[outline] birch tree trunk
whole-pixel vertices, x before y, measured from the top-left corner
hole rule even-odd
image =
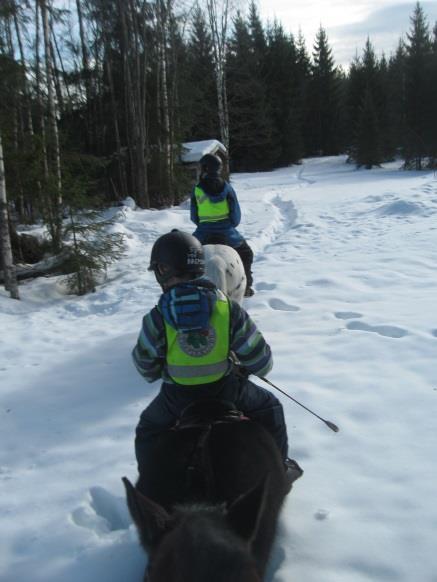
[[[89,63],[89,53],[85,35],[85,31],[81,0],[76,0],[76,5],[78,17],[80,43],[81,49],[81,56],[84,81],[86,104],[86,116],[87,124],[86,141],[89,149],[95,143],[95,124],[91,111],[92,95],[92,90],[91,73]],[[112,89],[112,78],[109,80],[111,84],[111,101],[113,100]],[[116,127],[116,132],[119,130]]]
[[[172,141],[170,119],[168,82],[167,67],[167,35],[170,3],[166,6],[164,0],[160,0],[157,5],[158,15],[157,21],[159,34],[159,60],[161,87],[161,92],[162,102],[160,103],[162,114],[163,146],[165,188],[167,196],[173,197],[171,184],[172,180]],[[175,201],[171,199],[169,201],[171,205]]]
[[[143,69],[142,63],[146,58],[146,53],[145,38],[142,43],[139,25],[139,19],[141,11],[137,13],[134,1],[130,0],[130,24],[133,34],[133,44],[134,54],[132,58],[133,66],[134,91],[135,113],[136,122],[135,127],[135,142],[137,173],[137,183],[140,206],[147,208],[150,206],[148,195],[146,155],[145,149],[146,138],[145,103],[146,97],[145,88],[145,76],[142,75]]]
[[[127,197],[128,193],[126,171],[122,153],[122,147],[119,128],[117,104],[116,104],[111,61],[106,57],[105,65],[110,93],[112,114],[114,125],[114,129],[117,154],[117,161],[119,180],[121,191],[121,198],[123,199]]]
[[[6,187],[4,167],[2,141],[0,133],[0,233],[1,239],[2,259],[4,272],[5,288],[10,294],[11,298],[15,299],[19,299],[19,294],[15,266],[13,262],[12,248],[11,244],[8,215],[8,211]]]
[[[21,64],[23,72],[23,92],[25,100],[26,113],[28,130],[31,136],[34,135],[30,101],[27,72],[27,67],[25,58],[20,26],[19,27],[19,23],[17,14],[17,10],[18,9],[14,8],[14,23],[16,36],[18,44]]]
[[[49,174],[46,133],[44,109],[41,88],[41,75],[40,52],[40,30],[39,17],[40,13],[39,4],[39,0],[35,0],[35,65],[36,87],[36,97],[42,142],[43,164],[43,173],[45,182],[47,183]],[[44,202],[44,194],[42,197]]]
[[[15,32],[18,44],[21,64],[22,69],[24,105],[27,130],[31,141],[33,152],[34,154],[34,129],[33,124],[31,98],[28,77],[28,73],[24,50],[20,25],[18,17],[18,11],[16,7],[14,9],[14,20]],[[34,219],[34,198],[24,195],[23,200],[23,208],[22,213],[26,214],[25,218],[32,222]],[[37,180],[38,196],[41,194],[41,184]]]
[[[56,193],[53,201],[54,205],[52,232],[53,241],[55,249],[59,250],[61,246],[62,212],[63,199],[62,198],[62,185],[59,138],[57,122],[56,104],[54,96],[53,83],[53,58],[50,40],[50,30],[47,4],[47,0],[39,0],[42,17],[45,53],[45,63],[47,92],[49,115],[49,121],[53,153],[53,157],[54,171],[56,179]]]
[[[122,37],[123,67],[125,86],[125,101],[126,115],[128,122],[128,138],[131,168],[132,185],[136,192],[136,199],[139,205],[144,208],[150,208],[148,187],[146,153],[147,145],[147,134],[146,119],[144,114],[146,101],[146,77],[143,73],[146,61],[146,41],[144,31],[140,37],[138,19],[140,14],[144,14],[146,2],[142,4],[143,8],[138,11],[134,2],[119,0],[119,4],[121,19]]]
[[[229,17],[230,4],[229,0],[207,0],[207,7],[213,46],[213,55],[216,84],[219,122],[222,143],[226,147],[229,156],[229,119],[226,80],[225,68],[226,62],[226,42]]]

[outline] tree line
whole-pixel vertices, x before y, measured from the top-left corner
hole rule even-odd
[[[179,161],[183,142],[217,138],[228,148],[230,171],[266,170],[299,162],[303,157],[347,153],[350,161],[367,169],[401,155],[407,168],[435,167],[437,163],[437,24],[432,29],[420,4],[415,4],[408,33],[391,56],[377,56],[370,38],[346,71],[336,65],[326,31],[320,26],[310,52],[302,35],[287,34],[280,22],[262,24],[255,2],[250,3],[247,13],[233,10],[230,0],[204,0],[202,5],[183,0],[74,0],[66,10],[51,0],[2,0],[0,11],[0,139],[3,146],[4,171],[2,180],[15,221],[26,224],[41,218],[47,226],[53,249],[59,251],[63,245],[63,224],[67,215],[74,219],[76,211],[105,204],[132,196],[141,208],[159,207],[178,203],[189,192],[190,182]]]

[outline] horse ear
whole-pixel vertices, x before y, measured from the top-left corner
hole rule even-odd
[[[266,476],[261,482],[252,489],[235,500],[228,509],[228,520],[233,530],[241,537],[249,543],[253,541],[258,531],[260,520],[265,504],[268,478]]]
[[[170,518],[165,509],[139,492],[125,476],[122,480],[124,484],[126,491],[127,502],[130,513],[139,533],[141,543],[146,550],[150,549],[157,541],[167,528]]]

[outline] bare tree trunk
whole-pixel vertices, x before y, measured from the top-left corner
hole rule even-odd
[[[222,143],[226,148],[229,155],[229,120],[225,69],[226,61],[226,43],[230,4],[228,0],[207,0],[207,7],[212,38],[213,46],[213,55],[215,74],[217,95],[219,123]],[[221,8],[217,5],[221,3]]]
[[[122,43],[121,47],[123,66],[124,88],[124,104],[125,122],[128,129],[126,133],[127,139],[129,158],[130,182],[131,188],[136,192],[136,180],[134,148],[134,142],[132,130],[135,125],[133,107],[133,94],[131,76],[129,64],[130,57],[129,52],[129,44],[126,13],[127,8],[123,0],[118,1],[119,6],[122,34]]]
[[[24,103],[24,112],[26,120],[27,130],[30,137],[31,146],[33,151],[34,145],[34,131],[32,115],[31,101],[28,77],[21,32],[18,16],[18,11],[16,7],[14,7],[14,19],[15,31],[18,44],[22,71]],[[34,206],[32,197],[23,195],[22,207],[21,212],[27,220],[33,221],[34,217]],[[37,183],[38,191],[39,195],[41,191],[41,186],[39,180]]]
[[[20,156],[24,146],[24,140],[23,105],[24,90],[22,95],[19,91],[16,92],[11,114],[12,123],[13,147],[17,160]],[[17,7],[12,3],[11,8],[13,13],[12,17],[6,16],[4,23],[4,34],[5,32],[4,48],[6,48],[6,53],[10,56],[11,61],[15,62],[15,48],[13,40],[12,27],[12,20],[15,26],[17,22]],[[19,212],[20,219],[25,220],[25,200],[22,176],[21,172],[16,172],[14,176],[14,186],[19,195],[15,197],[15,209]]]
[[[0,136],[0,227],[1,239],[2,259],[4,271],[5,283],[5,288],[10,294],[11,298],[15,299],[19,299],[19,294],[15,266],[13,262],[12,248],[11,243],[9,226],[8,213],[7,197],[4,166],[1,133]]]
[[[85,39],[85,32],[83,22],[83,17],[82,13],[81,0],[76,0],[76,4],[78,16],[79,28],[80,41],[81,47],[82,65],[84,77],[85,90],[87,105],[87,111],[91,100],[90,72],[89,67],[88,48]]]
[[[125,165],[123,160],[120,133],[119,129],[117,105],[115,99],[115,94],[113,80],[112,67],[108,57],[105,62],[110,92],[112,113],[113,118],[117,153],[117,160],[119,179],[123,199],[128,195],[126,171]]]
[[[132,59],[134,65],[133,72],[135,104],[135,117],[137,121],[135,125],[135,142],[137,173],[137,184],[138,188],[140,205],[147,208],[151,205],[148,198],[147,177],[147,170],[145,150],[146,133],[145,118],[144,114],[145,88],[141,85],[145,78],[142,74],[142,60],[145,60],[145,46],[143,43],[143,55],[141,51],[140,33],[138,24],[139,14],[136,12],[134,2],[130,0],[130,22],[134,41],[133,45],[134,49],[134,55]]]
[[[47,3],[48,0],[39,0],[41,9],[44,39],[47,94],[48,98],[49,119],[51,134],[51,141],[53,141],[53,158],[56,180],[56,194],[54,202],[55,212],[54,210],[53,238],[53,242],[56,249],[61,248],[62,210],[63,201],[62,198],[62,185],[59,138],[57,122],[56,105],[53,89],[53,58],[50,40],[50,33]]]
[[[167,51],[168,9],[170,9],[170,1],[166,7],[164,0],[160,0],[157,6],[158,10],[159,50],[159,64],[161,72],[161,91],[162,101],[161,105],[162,115],[162,123],[164,139],[163,149],[164,159],[164,171],[166,195],[172,197],[173,195],[172,190],[172,143],[170,119],[169,102],[168,77],[167,72]],[[174,203],[171,198],[169,203]]]
[[[143,48],[144,56],[141,55],[138,22],[138,14],[132,1],[126,2],[119,0],[119,6],[121,17],[122,36],[123,66],[125,81],[125,100],[126,114],[128,121],[128,134],[131,168],[132,184],[137,194],[137,202],[142,207],[147,209],[150,205],[148,190],[146,154],[147,129],[145,117],[142,113],[145,109],[146,90],[141,83],[145,78],[142,72],[141,58],[146,59],[145,53],[146,49],[145,42],[143,42]]]
[[[87,133],[86,142],[89,149],[92,149],[97,140],[96,125],[97,121],[94,117],[92,109],[96,107],[93,101],[95,94],[95,85],[92,81],[92,73],[90,66],[89,50],[85,33],[82,5],[83,0],[76,0],[76,4],[78,16],[82,66],[84,79],[86,106]],[[103,25],[102,28],[102,35],[104,39],[108,36]],[[112,74],[109,80],[111,93],[113,91],[112,78]],[[98,67],[98,62],[96,59],[95,67],[96,71]],[[111,94],[111,102],[113,105],[113,94]],[[122,191],[126,188],[122,183]],[[110,46],[106,41],[104,46]],[[117,126],[116,133],[119,130]],[[117,123],[116,118],[113,119]],[[113,114],[115,117],[115,110]]]
[[[40,54],[39,50],[40,46],[40,34],[39,15],[40,11],[39,6],[39,0],[35,0],[35,59],[36,81],[36,95],[38,107],[38,112],[40,124],[40,128],[42,137],[43,163],[44,179],[47,184],[49,174],[49,170],[47,148],[44,108],[43,103],[41,89],[41,75]]]
[[[105,129],[104,131],[105,120],[103,110],[103,96],[104,92],[103,85],[104,72],[103,57],[101,56],[102,46],[104,43],[102,40],[103,33],[99,36],[96,34],[93,40],[93,47],[94,75],[90,85],[92,92],[92,98],[90,106],[90,114],[92,121],[92,144],[93,150],[99,157],[105,150],[104,137]],[[105,25],[103,22],[102,28],[104,31]]]
[[[51,53],[52,57],[53,75],[57,98],[58,107],[60,114],[65,110],[63,94],[63,89],[65,90],[67,97],[67,102],[71,104],[72,100],[68,84],[62,82],[62,77],[66,78],[67,73],[64,66],[62,55],[59,49],[57,40],[53,26],[53,19],[50,17],[50,32],[52,41],[50,43]],[[57,66],[56,55],[59,60],[59,67]],[[61,76],[59,71],[63,71]]]
[[[34,136],[33,125],[30,103],[29,90],[28,85],[27,70],[21,34],[17,14],[17,10],[15,7],[14,12],[14,22],[16,35],[19,49],[21,65],[23,70],[23,92],[25,97],[25,101],[27,121],[27,128],[31,136]]]

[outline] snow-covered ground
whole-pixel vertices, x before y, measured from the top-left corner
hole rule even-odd
[[[276,364],[269,378],[316,412],[340,426],[338,434],[283,397],[291,444],[290,453],[306,470],[284,506],[268,582],[437,582],[437,464],[437,177],[432,173],[401,172],[395,163],[380,169],[358,171],[339,157],[306,160],[303,165],[266,173],[233,175],[233,181],[244,213],[241,228],[255,252],[254,272],[256,295],[244,303],[272,346]],[[158,383],[149,386],[135,371],[130,356],[143,316],[156,302],[160,290],[146,266],[155,237],[176,227],[192,232],[187,202],[178,207],[160,211],[124,210],[114,228],[127,236],[128,256],[110,269],[109,280],[94,293],[82,298],[64,295],[58,278],[43,278],[21,285],[21,302],[12,301],[0,290],[0,581],[5,582],[96,582],[140,582],[146,560],[126,508],[120,476],[137,477],[132,438],[139,414],[158,391]]]

